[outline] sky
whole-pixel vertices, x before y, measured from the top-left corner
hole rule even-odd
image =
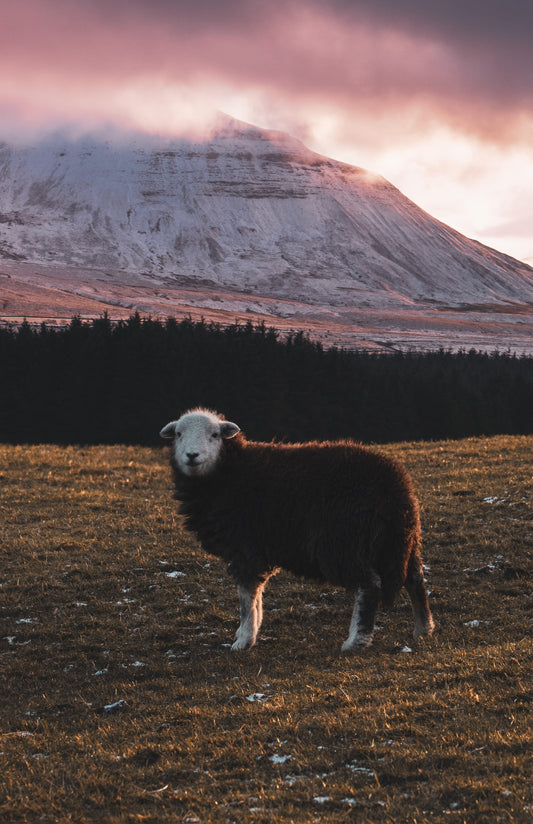
[[[0,12],[0,139],[35,138],[51,130],[64,129],[74,134],[114,127],[171,135],[200,135],[219,111],[262,127],[287,131],[317,152],[382,174],[425,210],[472,238],[533,264],[533,1],[523,0],[19,0],[3,3]]]

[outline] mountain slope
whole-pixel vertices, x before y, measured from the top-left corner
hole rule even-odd
[[[157,282],[228,288],[257,295],[276,296],[318,304],[363,306],[436,302],[447,305],[533,302],[533,268],[466,238],[425,213],[383,178],[308,151],[301,143],[281,133],[267,131],[226,119],[205,142],[148,138],[110,142],[91,138],[74,142],[55,136],[33,147],[0,146],[0,258],[70,267],[149,275]]]

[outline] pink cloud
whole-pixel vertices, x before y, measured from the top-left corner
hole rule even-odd
[[[103,118],[128,116],[116,102],[123,91],[136,87],[167,86],[232,89],[286,104],[294,100],[341,108],[351,117],[381,117],[383,113],[407,112],[409,117],[441,118],[458,128],[503,141],[530,117],[533,107],[533,66],[521,27],[509,29],[510,12],[496,23],[495,0],[483,3],[484,15],[476,20],[467,10],[458,15],[445,4],[426,4],[413,0],[402,4],[403,14],[393,0],[374,2],[262,2],[258,0],[196,0],[189,2],[119,0],[20,0],[4,9],[0,42],[0,102],[36,118]],[[467,7],[480,6],[476,0]]]

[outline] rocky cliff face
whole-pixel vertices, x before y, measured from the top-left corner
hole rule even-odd
[[[110,141],[91,139],[72,141],[57,137],[29,147],[0,146],[0,258],[75,268],[150,275],[158,283],[207,288],[215,287],[333,306],[379,306],[433,302],[449,305],[533,301],[533,268],[466,238],[425,213],[387,181],[364,170],[314,154],[285,134],[266,131],[227,119],[204,142],[139,138]]]

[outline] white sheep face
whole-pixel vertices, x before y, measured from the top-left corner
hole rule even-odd
[[[183,474],[191,477],[208,475],[216,467],[224,440],[234,437],[240,430],[236,424],[223,420],[217,415],[207,410],[196,410],[182,415],[179,420],[170,422],[161,430],[160,435],[165,438],[174,438],[173,449],[176,464]]]

